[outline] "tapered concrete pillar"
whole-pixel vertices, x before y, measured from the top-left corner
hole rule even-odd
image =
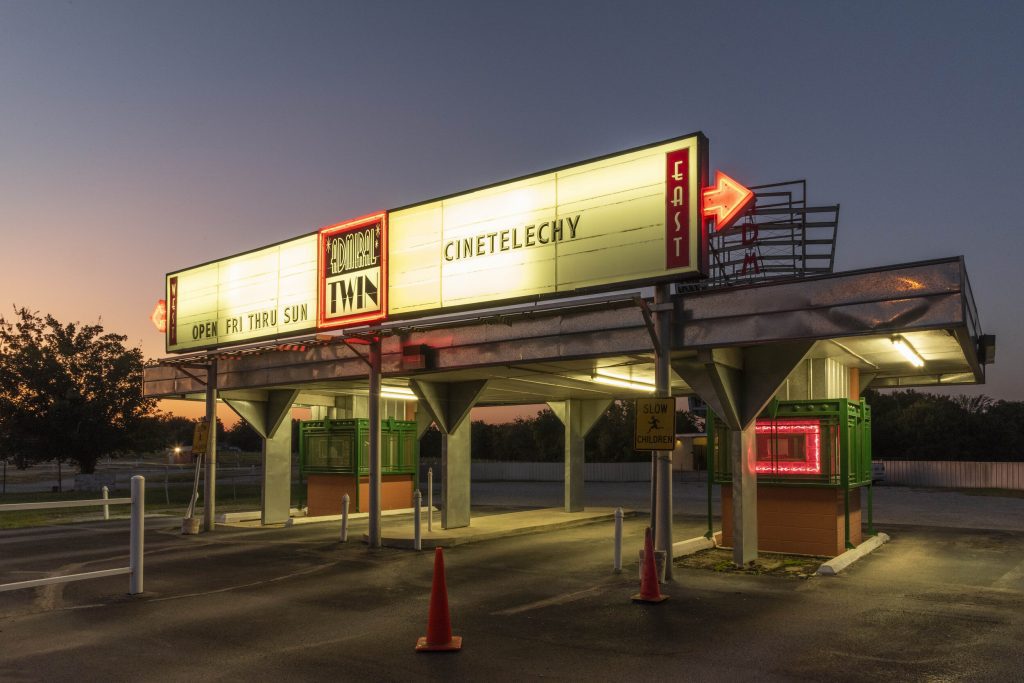
[[[442,459],[441,470],[442,528],[447,529],[470,526],[471,482],[471,420],[465,419],[453,432],[442,435],[441,455]]]
[[[275,524],[287,522],[290,514],[292,458],[292,429],[290,416],[293,403],[299,393],[295,390],[271,390],[266,392],[265,400],[243,399],[224,396],[223,401],[263,438],[263,467],[261,501],[261,524]]]
[[[734,560],[738,565],[756,559],[758,554],[757,519],[756,437],[754,422],[742,429],[730,431],[730,456],[732,475],[732,490],[734,530]]]
[[[564,488],[564,512],[579,512],[584,510],[585,438],[596,422],[605,412],[610,404],[611,400],[591,400],[572,399],[561,402],[550,402],[548,405],[564,425],[565,461]]]
[[[471,422],[468,418],[471,410],[485,390],[487,384],[485,380],[447,383],[411,380],[410,387],[419,399],[419,408],[425,411],[442,432],[442,527],[446,529],[470,526],[471,451]],[[418,425],[425,429],[428,424],[426,415],[418,419]]]
[[[289,520],[290,514],[292,462],[292,437],[291,420],[288,424],[279,426],[272,437],[263,439],[263,468],[261,502],[261,523],[265,525],[285,523]]]
[[[789,342],[744,348],[701,349],[694,357],[675,359],[671,365],[731,430],[730,455],[732,469],[734,537],[733,562],[741,566],[757,559],[757,493],[755,421],[789,375],[803,360],[813,346],[813,342]]]

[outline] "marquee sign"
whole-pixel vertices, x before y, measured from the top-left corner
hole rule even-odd
[[[696,277],[706,270],[699,191],[706,185],[706,138],[696,134],[432,201],[388,212],[390,268],[388,315],[408,315],[474,305],[490,304],[670,278]]]
[[[168,274],[166,282],[167,319],[166,348],[168,352],[190,351],[302,333],[315,330],[317,315],[317,236],[313,234],[204,265]]]
[[[322,229],[319,234],[318,301],[318,328],[332,328],[369,322],[382,319],[387,313],[387,214],[381,212]]]
[[[706,273],[706,243],[700,193],[707,183],[707,139],[694,134],[387,212],[380,212],[324,228],[313,234],[196,267],[170,273],[166,278],[167,323],[166,348],[168,352],[194,351],[370,323],[392,316],[410,317],[458,307],[469,307],[700,276]]]

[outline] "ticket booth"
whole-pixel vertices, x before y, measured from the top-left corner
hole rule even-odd
[[[756,450],[758,543],[760,551],[830,556],[837,555],[862,542],[861,488],[866,488],[869,529],[871,524],[871,411],[865,400],[828,399],[801,401],[776,401],[756,420]],[[731,465],[729,455],[730,430],[709,411],[708,429],[713,481],[721,486],[723,544],[731,547],[733,536]]]
[[[307,482],[308,516],[336,515],[341,513],[343,495],[347,493],[350,498],[350,512],[365,512],[369,510],[369,470],[368,465],[369,421],[365,419],[325,419],[300,422],[299,431],[300,469]],[[383,510],[413,507],[413,494],[418,476],[419,450],[416,422],[386,419],[381,421],[381,461],[382,469],[381,506]]]

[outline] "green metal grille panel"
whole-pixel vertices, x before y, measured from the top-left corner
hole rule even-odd
[[[326,419],[300,422],[299,431],[300,470],[303,475],[311,473],[345,474],[354,475],[357,461],[359,475],[368,475],[368,463],[369,420],[364,419],[346,419],[336,420]],[[416,432],[416,423],[412,421],[401,421],[388,418],[381,421],[381,452],[382,474],[416,474],[419,460],[419,442]]]

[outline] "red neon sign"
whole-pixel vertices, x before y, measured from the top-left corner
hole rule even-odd
[[[159,299],[150,317],[157,330],[161,333],[165,333],[167,329],[167,308],[165,299]]]
[[[804,454],[800,459],[789,453],[784,454],[767,452],[762,453],[760,446],[762,440],[758,438],[758,459],[754,467],[757,474],[808,475],[821,475],[821,429],[819,420],[800,420],[780,419],[778,420],[758,420],[755,426],[755,435],[773,437],[782,436],[787,437],[786,449],[800,441],[788,437],[803,437],[802,442]],[[767,450],[772,449],[772,442],[769,441]],[[778,441],[774,446],[778,449]]]
[[[689,244],[690,228],[690,204],[688,195],[689,181],[689,149],[685,148],[666,153],[666,195],[665,199],[666,225],[666,267],[669,269],[689,266],[690,262]]]
[[[754,192],[720,171],[716,171],[715,185],[704,189],[702,195],[702,209],[704,217],[715,219],[715,230],[722,230],[744,210],[754,198]]]
[[[320,229],[318,240],[318,298],[317,317],[319,329],[343,327],[381,320],[387,315],[387,212],[378,212]]]

